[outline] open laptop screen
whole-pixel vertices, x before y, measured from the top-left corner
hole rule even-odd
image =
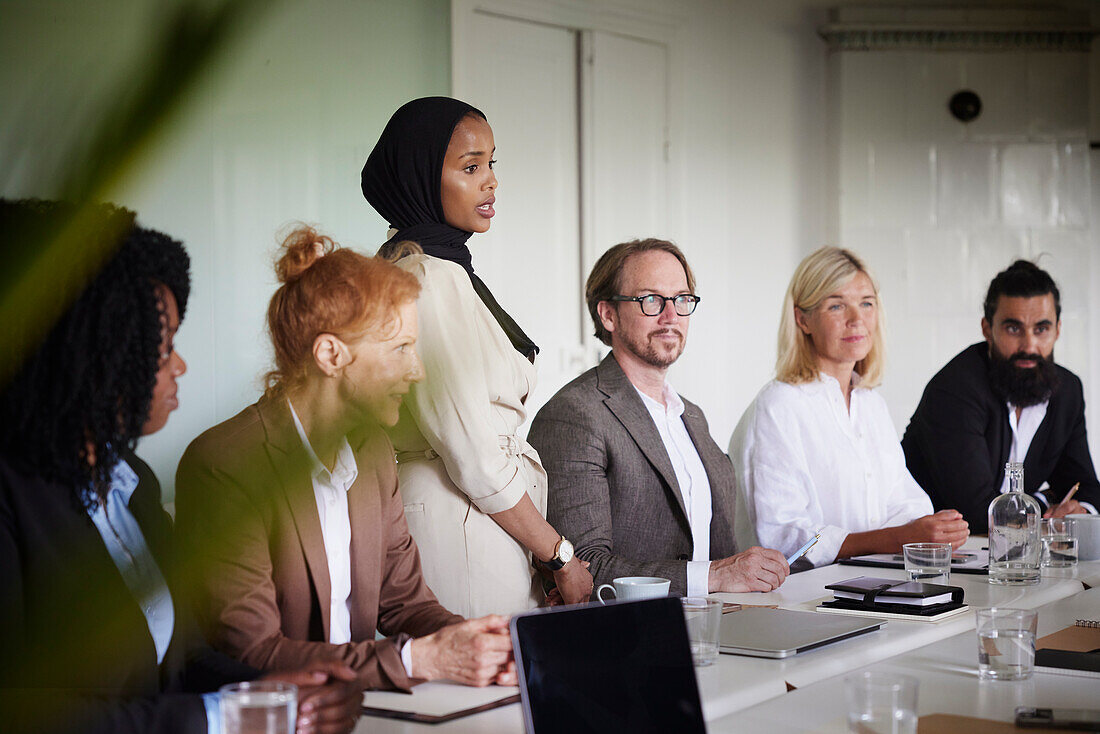
[[[531,734],[562,732],[705,732],[705,728],[680,600],[675,597],[649,600],[538,610],[512,619],[512,637],[519,674],[526,729]]]

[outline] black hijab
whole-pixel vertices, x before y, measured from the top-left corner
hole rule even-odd
[[[363,167],[361,182],[364,197],[398,232],[379,249],[384,253],[398,242],[410,240],[420,245],[425,254],[460,264],[469,275],[474,289],[518,351],[532,361],[539,349],[499,304],[483,281],[474,272],[471,253],[465,243],[473,234],[446,224],[441,197],[441,179],[445,154],[455,127],[466,115],[473,114],[485,119],[484,114],[466,103],[446,97],[427,97],[408,102],[394,113]]]

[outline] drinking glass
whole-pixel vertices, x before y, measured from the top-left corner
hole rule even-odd
[[[252,681],[225,685],[220,688],[222,725],[222,734],[293,734],[296,727],[297,701],[297,687],[291,684],[271,681]]]
[[[1059,518],[1041,518],[1042,566],[1052,568],[1071,568],[1077,565],[1078,557],[1078,544],[1075,523],[1072,518],[1063,517]]]
[[[1034,667],[1037,614],[1034,610],[1025,610],[995,607],[976,610],[976,621],[979,673],[981,678],[987,680],[1023,680],[1031,677]]]
[[[950,581],[950,564],[952,553],[952,547],[950,543],[941,543],[926,542],[903,544],[904,565],[909,581],[916,581],[943,584],[947,585]]]
[[[917,705],[919,682],[913,677],[896,674],[865,671],[845,678],[845,686],[848,708],[848,730],[860,734],[917,734]]]
[[[694,664],[699,667],[711,665],[717,660],[719,653],[719,636],[722,614],[722,602],[704,597],[687,597],[682,599],[683,610]]]

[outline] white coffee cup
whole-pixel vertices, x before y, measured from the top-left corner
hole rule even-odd
[[[596,595],[601,603],[607,603],[602,594],[605,589],[611,590],[615,599],[624,600],[633,600],[664,597],[668,595],[671,581],[665,578],[637,576],[639,577],[621,577],[613,579],[612,584],[603,584],[596,590]]]
[[[1100,560],[1100,516],[1089,514],[1074,514],[1067,516],[1073,519],[1078,541],[1078,561],[1091,561]]]

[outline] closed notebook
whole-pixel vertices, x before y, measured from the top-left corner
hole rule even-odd
[[[882,612],[920,617],[934,617],[963,608],[964,590],[959,587],[919,582],[910,582],[862,576],[824,586],[834,592],[834,599],[819,606],[824,609]]]
[[[1100,677],[1100,628],[1089,625],[1085,620],[1078,620],[1078,624],[1037,639],[1035,660],[1036,670],[1042,672],[1089,677]]]

